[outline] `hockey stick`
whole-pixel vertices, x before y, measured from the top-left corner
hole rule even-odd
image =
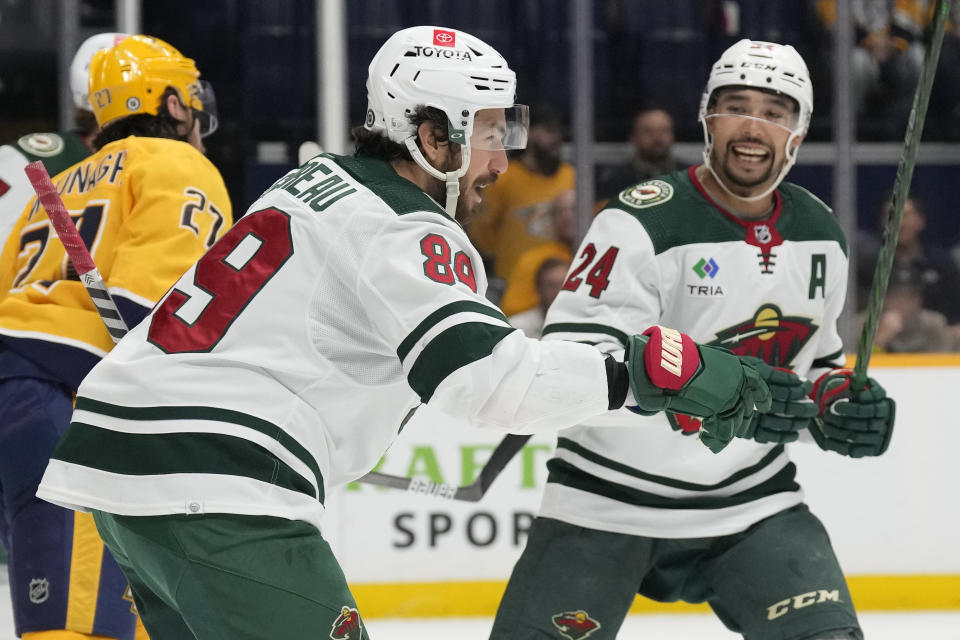
[[[127,333],[128,329],[99,272],[80,236],[74,223],[57,192],[53,183],[43,164],[38,160],[27,165],[24,170],[34,189],[67,253],[70,260],[78,273],[79,277],[102,319],[115,344]]]
[[[415,493],[433,496],[446,499],[474,502],[480,501],[494,481],[514,456],[520,451],[531,436],[523,435],[509,434],[497,445],[475,481],[468,485],[458,486],[441,483],[435,483],[425,480],[392,475],[379,472],[370,472],[357,481],[375,485],[405,490]]]
[[[115,343],[129,332],[93,261],[43,164],[37,161],[27,165],[24,169],[82,282]],[[457,486],[377,472],[370,472],[358,480],[364,483],[407,490],[415,493],[438,496],[442,498],[474,502],[479,501],[502,470],[529,439],[530,435],[519,435],[509,434],[497,446],[476,480],[469,485]]]
[[[858,344],[857,356],[851,379],[851,388],[863,388],[866,384],[868,364],[892,268],[899,230],[917,156],[930,94],[943,41],[946,21],[952,0],[937,0],[934,12],[931,40],[925,52],[925,56],[915,93],[905,135],[904,150],[897,169],[892,198],[882,233],[881,244],[875,269],[864,324]]]

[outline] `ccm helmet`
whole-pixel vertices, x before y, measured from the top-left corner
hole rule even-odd
[[[388,39],[371,61],[367,80],[368,104],[364,125],[367,130],[383,132],[390,140],[405,145],[418,165],[431,175],[447,183],[446,210],[453,216],[459,192],[458,179],[466,173],[469,163],[470,142],[476,113],[484,109],[503,109],[508,129],[498,143],[504,150],[525,148],[529,119],[527,106],[515,104],[516,76],[500,53],[479,39],[459,30],[430,26],[419,26],[398,31]],[[448,120],[449,140],[461,145],[461,165],[459,170],[443,173],[429,164],[416,144],[417,131],[410,118],[419,106],[433,107],[443,112]]]
[[[715,102],[717,89],[728,87],[742,87],[770,91],[790,97],[797,105],[797,116],[791,128],[785,147],[785,162],[772,186],[762,194],[748,198],[738,197],[745,200],[758,200],[768,195],[776,188],[796,161],[798,146],[791,146],[795,138],[806,135],[810,122],[813,108],[813,95],[809,72],[803,58],[792,46],[746,39],[742,39],[724,52],[712,68],[700,102],[699,119],[703,129],[705,142],[704,155],[705,164],[723,188],[730,193],[723,181],[716,176],[710,160],[713,142],[707,127],[708,112]]]
[[[82,43],[75,54],[71,63],[69,72],[71,93],[75,107],[89,111],[91,107],[88,101],[89,71],[92,58],[99,51],[113,47],[121,40],[129,36],[124,33],[100,33],[90,37]]]
[[[158,115],[163,94],[169,86],[176,91],[181,101],[196,114],[200,121],[200,134],[206,136],[213,132],[217,125],[215,103],[210,85],[199,79],[200,75],[193,60],[185,57],[175,47],[160,39],[142,35],[134,35],[124,39],[109,49],[95,54],[90,64],[89,100],[101,129],[117,119],[137,114]]]

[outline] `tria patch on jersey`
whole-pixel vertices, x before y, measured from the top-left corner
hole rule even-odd
[[[751,318],[716,332],[717,338],[707,344],[727,348],[737,355],[758,357],[773,366],[788,367],[819,327],[808,318],[783,315],[779,307],[773,304],[763,304]]]
[[[52,157],[62,152],[65,146],[64,140],[58,134],[52,133],[32,133],[21,137],[18,141],[19,146],[28,152],[36,156],[43,157]]]
[[[691,270],[699,279],[699,282],[694,284],[689,283],[685,283],[687,295],[693,297],[718,297],[725,296],[725,292],[719,282],[711,282],[716,277],[720,270],[720,266],[713,257],[704,257],[700,256],[696,263],[692,265]]]
[[[673,186],[666,182],[661,180],[651,180],[624,190],[618,196],[620,201],[629,206],[636,208],[645,208],[661,204],[670,200],[674,194],[674,190]]]

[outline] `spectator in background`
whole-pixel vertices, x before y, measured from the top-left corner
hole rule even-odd
[[[577,241],[576,216],[576,195],[572,188],[560,193],[550,202],[549,217],[551,225],[550,235],[555,239],[530,249],[522,253],[508,279],[499,305],[504,313],[509,316],[537,308],[543,301],[536,287],[537,274],[542,264],[547,260],[553,258],[559,259],[569,264],[572,260]]]
[[[912,101],[913,91],[919,68],[916,56],[905,53],[911,45],[903,29],[891,29],[894,2],[890,0],[852,0],[851,9],[855,30],[851,63],[853,100],[858,116],[869,112],[871,118],[858,118],[860,132],[866,138],[893,139],[904,130]],[[836,20],[836,0],[816,0],[815,4],[817,16],[826,30],[829,42],[833,40]],[[833,67],[832,45],[818,48],[819,64],[814,66],[829,74]],[[832,82],[821,82],[818,86],[824,86],[829,92]]]
[[[913,352],[937,352],[954,350],[954,338],[943,314],[923,307],[925,283],[922,272],[910,267],[896,268],[892,271],[874,341],[874,350],[894,353]],[[861,316],[861,327],[864,320]]]
[[[549,107],[542,106],[531,110],[531,124],[526,148],[509,162],[508,169],[495,183],[486,189],[486,206],[471,224],[469,232],[477,248],[492,264],[493,275],[504,281],[509,277],[521,254],[526,250],[555,240],[550,212],[550,203],[559,193],[574,188],[575,176],[574,167],[562,160],[563,131],[559,115]]]
[[[631,132],[628,139],[633,151],[633,157],[628,164],[607,167],[597,173],[596,200],[609,199],[620,191],[641,181],[660,175],[673,172],[685,165],[677,160],[674,156],[675,139],[673,118],[665,110],[658,108],[642,109],[635,115]]]
[[[534,278],[535,291],[538,297],[538,302],[536,306],[520,313],[508,316],[509,323],[514,327],[522,330],[528,338],[539,338],[541,333],[546,312],[552,302],[560,291],[565,281],[567,272],[571,264],[570,260],[558,257],[551,257],[544,260],[537,269]]]
[[[960,77],[957,73],[957,68],[960,63],[960,4],[954,1],[947,23],[938,66],[931,90],[926,132],[931,139],[960,139]],[[933,21],[936,2],[932,0],[894,0],[891,7],[890,32],[895,43],[903,50],[904,68],[909,75],[910,89],[919,77],[925,53],[925,36]]]
[[[922,307],[941,313],[950,325],[960,325],[960,272],[946,249],[924,242],[922,235],[926,222],[925,209],[921,200],[915,195],[911,194],[904,203],[903,214],[894,257],[894,270],[910,269],[916,273],[923,284]],[[874,247],[864,246],[863,257],[858,263],[859,300],[862,306],[867,300],[877,258],[878,246],[874,238]],[[882,208],[881,227],[886,218],[886,213],[890,205],[890,198],[886,198]]]

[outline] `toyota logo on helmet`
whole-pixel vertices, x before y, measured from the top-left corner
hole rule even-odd
[[[370,62],[367,82],[368,109],[364,127],[372,131],[382,131],[385,137],[406,147],[417,164],[432,176],[447,182],[449,195],[455,179],[465,174],[469,165],[471,137],[477,112],[486,109],[503,110],[507,116],[507,129],[518,134],[504,143],[504,148],[521,148],[525,147],[528,116],[526,105],[515,105],[516,76],[500,53],[478,38],[459,30],[430,26],[417,26],[398,31],[387,40]],[[415,145],[416,130],[410,118],[421,105],[443,111],[448,121],[450,140],[462,145],[461,167],[446,174],[429,165]],[[447,208],[457,199],[448,195]]]
[[[434,43],[440,46],[455,46],[455,34],[454,32],[442,29],[435,29],[433,37]]]

